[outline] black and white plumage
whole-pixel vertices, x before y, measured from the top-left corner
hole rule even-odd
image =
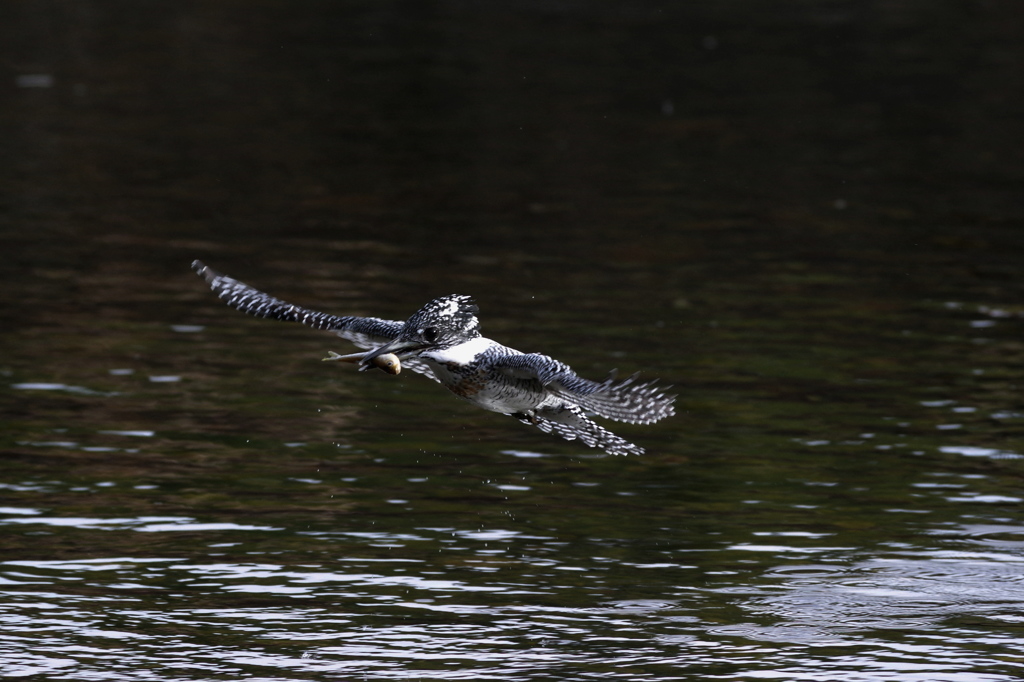
[[[484,409],[512,416],[543,431],[615,454],[643,454],[643,449],[608,431],[590,419],[588,415],[645,425],[673,415],[675,395],[666,395],[652,382],[638,383],[635,376],[617,382],[613,375],[601,383],[581,378],[566,364],[545,355],[518,351],[481,336],[476,306],[468,295],[447,295],[431,301],[404,322],[367,317],[336,316],[291,305],[212,270],[197,260],[192,267],[229,306],[258,317],[296,322],[334,333],[367,351],[359,361],[361,371],[369,368],[375,357],[388,353],[396,354],[405,367],[438,381],[456,395]]]

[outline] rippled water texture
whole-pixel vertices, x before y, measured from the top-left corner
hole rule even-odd
[[[746,680],[890,682],[1019,680],[1024,660],[1024,484],[1022,169],[1024,18],[1013,3],[843,2],[587,3],[142,3],[88,1],[0,4],[0,536],[0,677],[57,680]],[[413,372],[390,376],[320,359],[354,349],[324,332],[247,317],[224,306],[188,268],[194,258],[289,301],[332,312],[404,319],[429,298],[456,292],[476,297],[485,334],[524,351],[548,352],[594,380],[614,368],[675,385],[678,415],[655,425],[608,425],[648,450],[643,457],[612,457],[469,406]]]

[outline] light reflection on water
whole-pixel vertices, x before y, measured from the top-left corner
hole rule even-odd
[[[129,529],[140,532],[193,531],[226,530],[230,531],[241,530],[280,530],[271,527],[247,525],[232,523],[197,523],[194,519],[174,517],[110,518],[51,517],[34,515],[29,517],[16,517],[8,519],[0,519],[0,524],[35,524],[55,526],[62,526],[80,529]],[[33,511],[21,511],[16,513],[29,514]]]
[[[206,675],[254,675],[262,679],[359,674],[371,679],[466,679],[549,678],[553,671],[581,680],[615,671],[623,679],[684,679],[687,667],[755,678],[804,680],[835,679],[961,679],[982,667],[994,670],[1024,654],[1024,644],[1013,635],[1024,598],[1024,526],[991,523],[932,529],[932,534],[958,543],[943,549],[887,548],[867,557],[856,547],[821,542],[834,534],[805,531],[756,531],[751,537],[773,543],[727,543],[700,553],[699,563],[624,561],[595,553],[562,558],[545,550],[566,546],[554,536],[499,528],[416,527],[415,532],[357,531],[297,532],[317,542],[342,545],[344,552],[318,551],[286,565],[244,539],[250,531],[293,532],[287,529],[171,518],[52,519],[21,506],[6,511],[5,523],[28,521],[87,532],[192,531],[231,542],[208,542],[209,554],[252,555],[244,561],[119,556],[62,560],[12,560],[1,563],[0,652],[9,676],[52,675],[54,679],[89,679],[113,672],[129,680],[192,679]],[[658,585],[658,599],[628,599],[612,574],[631,570],[636,581],[648,576]],[[745,568],[741,556],[750,552],[770,559],[763,567]],[[1009,680],[1014,677],[993,672],[972,679]],[[709,566],[732,563],[739,571],[708,570]],[[606,541],[590,538],[591,548],[612,549]],[[695,557],[694,551],[682,548],[667,555]],[[412,555],[397,550],[422,544]]]

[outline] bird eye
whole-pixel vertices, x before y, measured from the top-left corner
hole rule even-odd
[[[428,327],[421,330],[421,335],[424,340],[429,343],[434,343],[437,339],[437,329],[434,327]]]

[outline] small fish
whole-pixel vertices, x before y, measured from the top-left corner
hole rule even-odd
[[[374,356],[370,361],[372,365],[391,375],[398,375],[401,371],[401,363],[399,359],[396,355],[389,353]],[[359,363],[369,352],[341,355],[328,350],[329,356],[323,359],[323,361],[336,361],[354,363]]]

